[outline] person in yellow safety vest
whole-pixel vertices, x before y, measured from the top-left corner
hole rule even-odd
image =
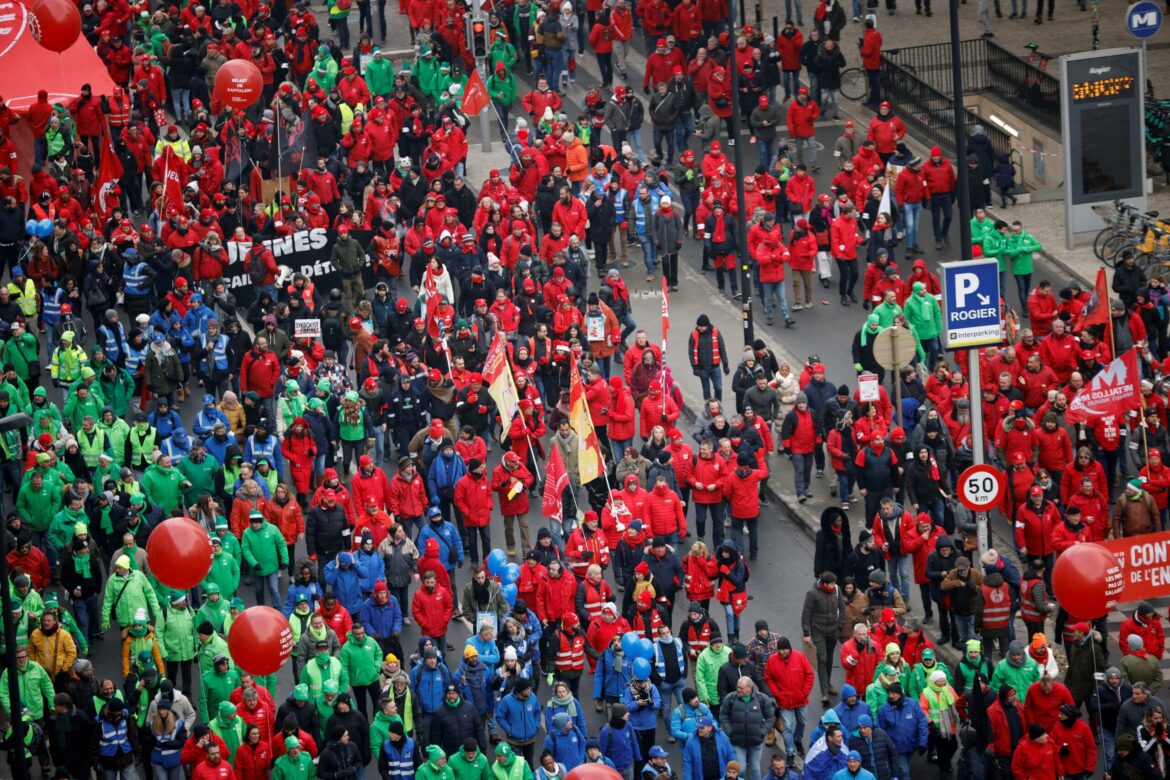
[[[154,151],[156,159],[164,154],[165,147],[169,147],[185,162],[189,162],[191,158],[191,149],[187,140],[179,135],[179,128],[173,124],[167,127],[166,134],[157,140]]]
[[[35,316],[37,312],[37,297],[36,286],[33,280],[27,277],[21,266],[17,266],[12,269],[12,282],[7,285],[10,294],[14,296],[23,315],[27,318]]]
[[[316,643],[314,657],[307,662],[301,673],[300,682],[308,686],[310,695],[314,697],[322,693],[325,681],[332,680],[338,684],[339,690],[345,690],[349,688],[348,672],[338,659],[331,656],[328,650],[328,642],[321,640]]]
[[[89,358],[84,349],[74,344],[75,335],[73,331],[65,331],[61,336],[60,345],[55,349],[51,359],[50,372],[55,386],[68,388],[72,383],[81,379],[81,371],[89,362]]]

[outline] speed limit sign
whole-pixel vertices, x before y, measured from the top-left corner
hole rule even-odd
[[[962,504],[973,511],[985,511],[1000,503],[1006,491],[1006,481],[999,470],[989,465],[972,465],[959,476],[958,487],[959,498]]]

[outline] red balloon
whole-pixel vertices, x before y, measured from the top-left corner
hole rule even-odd
[[[265,606],[254,606],[247,609],[232,622],[228,640],[229,651],[232,658],[241,669],[255,676],[262,676],[275,673],[289,657],[294,645],[292,632],[287,620],[278,610]]]
[[[257,65],[250,61],[239,59],[226,61],[217,71],[214,88],[215,96],[220,102],[238,109],[245,109],[254,104],[263,92],[263,77]]]
[[[78,5],[68,0],[38,0],[30,8],[29,26],[34,39],[44,48],[58,53],[68,50],[77,40],[81,33],[81,20]]]
[[[1093,621],[1108,614],[1116,605],[1124,587],[1124,577],[1116,557],[1104,547],[1095,543],[1082,542],[1066,550],[1057,560],[1052,572],[1052,585],[1057,600],[1072,616]]]
[[[199,584],[206,576],[211,568],[213,553],[208,533],[200,525],[185,517],[175,517],[163,522],[150,533],[147,544],[147,558],[151,572],[163,585],[178,590],[186,590]]]
[[[566,776],[566,780],[621,780],[622,775],[612,768],[600,763],[593,764],[583,764],[570,771]]]

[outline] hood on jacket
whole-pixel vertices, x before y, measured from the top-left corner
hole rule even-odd
[[[437,559],[439,554],[440,549],[438,541],[433,538],[428,538],[425,543],[424,558],[430,558]]]
[[[832,533],[831,525],[835,518],[841,519],[841,534],[847,544],[851,542],[851,535],[849,519],[846,513],[839,507],[835,506],[831,506],[822,511],[820,519],[820,529],[826,533]]]

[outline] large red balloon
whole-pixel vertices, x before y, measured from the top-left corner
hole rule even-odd
[[[1116,606],[1124,586],[1123,574],[1115,556],[1105,548],[1095,543],[1082,542],[1066,550],[1057,560],[1052,573],[1052,585],[1056,598],[1066,611],[1078,618],[1092,620],[1105,616]]]
[[[29,27],[34,38],[42,47],[55,52],[67,51],[77,40],[81,33],[81,21],[78,5],[70,0],[38,0],[30,8]]]
[[[147,544],[147,558],[152,574],[164,585],[177,590],[186,590],[199,584],[206,576],[211,568],[213,553],[208,533],[200,525],[185,517],[175,517],[163,522],[150,533]]]
[[[257,65],[251,61],[240,59],[226,61],[217,71],[214,88],[215,97],[223,103],[238,109],[246,109],[255,103],[261,96],[263,89],[263,77]]]
[[[569,772],[566,776],[566,780],[621,780],[622,775],[612,768],[600,763],[582,764]]]
[[[278,610],[265,606],[254,606],[247,609],[232,622],[228,639],[229,651],[232,658],[239,667],[250,674],[257,676],[268,675],[277,672],[290,655],[294,645],[292,632],[287,620]]]

